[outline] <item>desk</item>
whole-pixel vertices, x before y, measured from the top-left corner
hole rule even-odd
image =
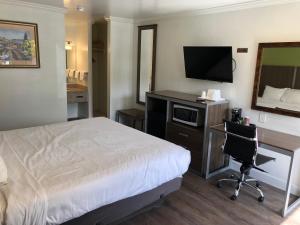
[[[119,122],[120,122],[120,117],[123,116],[129,118],[132,122],[132,127],[135,128],[136,128],[136,122],[140,121],[141,125],[141,131],[144,131],[144,125],[145,115],[145,111],[137,109],[127,109],[123,110],[118,110],[116,116],[116,121]]]
[[[282,216],[284,217],[297,207],[300,206],[300,196],[293,204],[289,204],[290,195],[292,182],[292,178],[294,166],[294,158],[296,153],[300,152],[300,137],[266,129],[258,127],[258,139],[259,147],[280,153],[289,156],[290,160],[288,176],[285,192],[285,200],[284,205],[282,211]],[[209,130],[209,138],[207,156],[206,175],[206,179],[211,177],[228,169],[229,165],[225,165],[221,168],[213,172],[209,172],[210,162],[211,149],[212,143],[212,138],[213,134],[218,134],[225,135],[224,124],[219,125],[210,127]]]

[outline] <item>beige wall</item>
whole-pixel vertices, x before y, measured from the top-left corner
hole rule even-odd
[[[66,87],[65,74],[64,27],[64,16],[61,9],[57,11],[53,9],[51,11],[46,9],[14,5],[2,3],[0,6],[0,19],[38,23],[41,69],[0,69],[0,130],[27,127],[56,122],[66,121]]]
[[[283,5],[214,14],[193,16],[189,16],[177,18],[148,21],[142,24],[147,24],[158,23],[158,29],[157,65],[156,74],[156,90],[168,89],[191,93],[196,93],[200,95],[202,90],[206,90],[209,88],[221,89],[224,97],[230,100],[232,107],[242,107],[246,115],[250,116],[252,121],[260,126],[293,134],[300,135],[300,119],[291,117],[287,117],[274,114],[267,114],[268,119],[266,123],[259,122],[259,118],[260,112],[251,110],[251,102],[257,52],[258,42],[300,41],[300,31],[297,27],[300,20],[300,3]],[[237,62],[237,68],[234,74],[234,83],[232,84],[190,79],[185,78],[183,51],[183,45],[198,45],[211,46],[228,45],[233,46],[233,56]],[[267,175],[259,173],[254,175],[261,177],[270,183],[280,187],[284,187],[288,169],[288,158],[262,149],[261,151],[277,158],[275,163],[270,163],[263,168],[271,172]],[[294,190],[300,190],[300,174],[295,173]],[[235,50],[239,47],[249,48],[249,54],[237,54]],[[296,158],[297,166],[294,171],[299,171],[300,167],[300,156]]]

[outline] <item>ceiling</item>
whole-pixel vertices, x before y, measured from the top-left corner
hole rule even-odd
[[[139,19],[143,18],[160,16],[170,14],[185,12],[195,10],[224,6],[252,1],[258,1],[256,0],[65,0],[65,6],[68,8],[76,8],[76,5],[80,5],[85,6],[89,11],[92,7],[91,11],[93,15],[101,15],[117,17],[132,18]]]
[[[24,0],[30,2],[37,2],[51,5],[55,6],[59,6],[64,1],[65,7],[71,12],[76,12],[77,5],[85,7],[85,12],[97,16],[107,16],[140,19],[152,17],[163,16],[170,14],[174,14],[183,13],[200,10],[204,10],[221,7],[232,6],[246,3],[247,4],[256,3],[260,4],[266,2],[269,4],[281,2],[281,3],[288,2],[293,2],[293,0]],[[299,0],[294,0],[295,2]]]

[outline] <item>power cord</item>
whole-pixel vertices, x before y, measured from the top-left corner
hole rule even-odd
[[[234,64],[233,68],[233,72],[236,70],[237,66],[236,60],[233,58],[232,57],[233,66]]]

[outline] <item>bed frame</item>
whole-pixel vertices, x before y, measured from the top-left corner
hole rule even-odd
[[[180,189],[182,181],[182,178],[176,178],[154,189],[138,195],[124,199],[114,203],[101,207],[82,216],[71,220],[62,224],[63,225],[106,225],[117,224],[126,220],[140,213],[153,208],[160,205],[164,198],[169,194]]]

